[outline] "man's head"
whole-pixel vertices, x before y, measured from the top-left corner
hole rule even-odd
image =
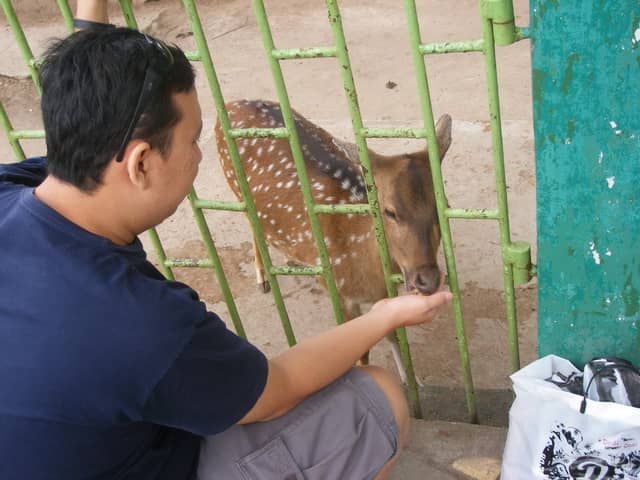
[[[176,47],[170,47],[137,31],[125,28],[106,28],[80,31],[54,44],[47,52],[40,70],[41,81],[43,89],[42,110],[46,136],[49,171],[52,176],[88,193],[94,191],[102,182],[105,170],[112,160],[121,161],[127,152],[130,140],[143,139],[164,157],[171,151],[173,129],[181,119],[182,113],[175,99],[175,94],[188,93],[194,89],[194,72],[183,52]]]

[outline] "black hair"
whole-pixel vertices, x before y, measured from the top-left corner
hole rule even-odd
[[[118,152],[132,118],[141,92],[150,55],[158,55],[157,50],[141,32],[127,28],[84,29],[54,43],[46,52],[39,71],[43,91],[41,103],[46,139],[49,174],[86,192],[94,191],[101,183],[105,168]],[[168,46],[173,58],[173,63],[154,93],[136,126],[131,138],[143,138],[165,155],[170,147],[172,127],[180,120],[180,113],[173,103],[171,94],[190,91],[194,86],[195,72],[183,52],[177,46]]]

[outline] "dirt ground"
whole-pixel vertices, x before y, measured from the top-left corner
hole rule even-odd
[[[498,229],[495,221],[452,221],[452,226],[473,375],[483,423],[505,424],[509,382],[508,350]],[[402,2],[345,0],[339,1],[365,126],[421,126],[421,118]],[[435,114],[449,113],[453,118],[453,142],[443,167],[447,196],[452,207],[494,208],[496,204],[483,56],[471,53],[427,57],[426,62]],[[535,184],[531,113],[529,41],[498,49],[498,61],[512,239],[530,241],[535,254]],[[204,0],[197,3],[225,100],[248,98],[277,99],[250,0]],[[271,297],[258,292],[255,285],[249,230],[242,214],[208,211],[207,218],[249,338],[271,355],[287,347]],[[409,330],[410,344],[417,374],[427,386],[424,391],[425,411],[432,419],[465,420],[464,400],[452,313],[449,308],[429,325]],[[293,108],[342,139],[353,140],[339,69],[335,59],[291,60],[282,64]],[[4,17],[0,15],[0,97],[16,129],[40,128],[38,101],[22,57]],[[324,2],[307,0],[265,1],[276,43],[278,48],[320,46],[333,44]],[[423,42],[480,39],[479,4],[478,0],[447,0],[418,0]],[[329,301],[313,278],[289,277],[280,281],[298,339],[324,330],[334,323]],[[198,66],[197,84],[203,108],[204,125],[203,140],[204,159],[195,186],[200,198],[232,201],[232,195],[220,173],[213,138],[215,112],[202,67]],[[179,0],[133,1],[140,26],[152,34],[190,50],[196,49],[188,22]],[[39,55],[51,39],[65,34],[60,14],[52,0],[23,0],[13,2],[34,54]],[[188,205],[184,205],[158,229],[169,257],[205,258],[205,252]],[[536,282],[516,289],[522,364],[536,358]],[[196,288],[210,308],[226,316],[226,308],[211,270],[178,269],[175,276]],[[384,153],[407,151],[421,146],[410,140],[378,140],[369,142],[369,147]],[[394,368],[389,346],[383,342],[372,350],[372,363]],[[528,25],[528,0],[514,0],[518,26]],[[0,162],[13,161],[14,155],[5,136],[0,134]],[[46,153],[42,140],[22,142],[28,155]],[[116,1],[112,2],[112,22],[123,24]],[[273,253],[277,265],[285,260]]]

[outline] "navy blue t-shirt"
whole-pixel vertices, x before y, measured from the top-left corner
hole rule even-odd
[[[80,228],[38,200],[32,191],[46,176],[46,159],[38,158],[0,168],[0,480],[195,479],[201,436],[219,433],[234,424],[248,412],[263,391],[267,375],[267,361],[262,353],[227,329],[216,315],[207,311],[195,292],[184,284],[167,280],[148,262],[139,239],[122,247]]]

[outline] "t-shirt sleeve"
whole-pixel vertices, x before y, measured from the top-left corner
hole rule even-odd
[[[255,347],[229,330],[218,316],[208,312],[205,319],[196,329],[195,334],[151,393],[144,407],[145,420],[189,431],[203,436],[218,433],[237,423],[254,405],[264,389],[267,377],[268,365],[265,355]]]
[[[5,183],[32,187],[36,187],[43,181],[47,174],[46,157],[34,157],[18,163],[0,165],[0,183]]]

